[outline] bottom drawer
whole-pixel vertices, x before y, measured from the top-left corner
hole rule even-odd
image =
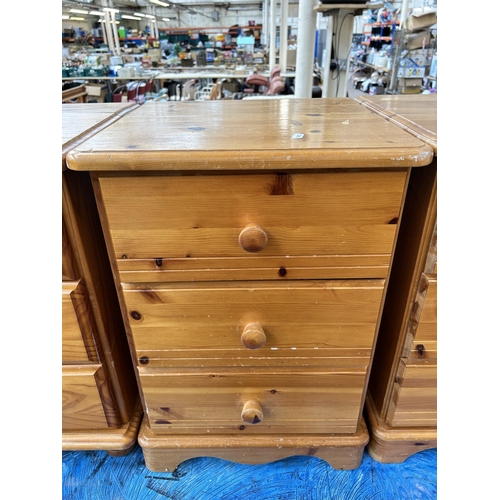
[[[401,359],[394,389],[392,401],[389,408],[388,417],[388,423],[394,427],[437,427],[437,366],[436,362],[425,360],[410,362],[406,359]]]
[[[355,433],[359,420],[367,367],[364,358],[357,367],[351,366],[348,371],[317,368],[275,369],[227,369],[223,371],[138,368],[146,405],[150,428],[155,433],[259,433]]]
[[[103,429],[109,427],[98,386],[99,382],[103,377],[102,368],[100,364],[88,364],[84,365],[63,365],[62,370],[62,431],[92,429]]]

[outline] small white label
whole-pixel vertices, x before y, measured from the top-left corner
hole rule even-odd
[[[298,133],[292,135],[292,139],[300,139],[304,137],[304,134]]]

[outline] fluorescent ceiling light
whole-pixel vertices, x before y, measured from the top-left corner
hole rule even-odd
[[[119,13],[119,10],[111,8],[105,7],[104,6],[103,11],[112,12]]]
[[[150,0],[150,3],[153,3],[164,7],[168,7],[169,5],[168,3],[158,0]]]
[[[137,12],[132,15],[140,17],[145,17],[145,14],[139,13],[138,14]]]
[[[146,13],[145,17],[152,19],[156,18],[155,17],[154,15],[147,15]]]
[[[83,21],[86,19],[82,17],[70,17],[69,20],[79,21]]]
[[[105,14],[104,12],[100,11],[90,11],[89,14],[91,15],[104,16]]]
[[[136,21],[140,21],[140,18],[134,17],[135,16],[125,15],[121,15],[121,18],[134,20]]]
[[[62,19],[65,20],[69,19],[69,15],[62,15]]]
[[[88,10],[72,9],[71,8],[69,12],[73,13],[84,14],[88,14],[89,12]]]
[[[171,20],[168,18],[162,18],[163,21],[168,22]]]

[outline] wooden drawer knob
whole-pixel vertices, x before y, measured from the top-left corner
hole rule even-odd
[[[260,405],[257,401],[253,400],[248,400],[244,405],[241,416],[242,420],[248,423],[252,424],[256,424],[263,420],[263,413],[262,409]]]
[[[248,224],[241,232],[239,236],[239,243],[242,249],[248,252],[255,253],[263,250],[267,246],[268,238],[266,232],[259,226],[255,224]]]
[[[251,349],[256,349],[260,348],[264,346],[266,342],[266,336],[261,325],[258,323],[251,323],[246,325],[243,332],[241,336],[241,341],[244,347]]]

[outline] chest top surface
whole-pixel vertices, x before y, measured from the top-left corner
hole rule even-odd
[[[413,134],[433,148],[435,154],[437,154],[437,94],[422,95],[393,95],[361,96],[356,99],[370,108],[387,117],[389,120]]]
[[[388,167],[425,166],[432,161],[433,151],[428,145],[349,98],[332,99],[299,99],[147,103],[127,114],[87,140],[75,146],[66,156],[69,169],[94,171],[167,170],[261,170],[283,168],[290,169]]]

